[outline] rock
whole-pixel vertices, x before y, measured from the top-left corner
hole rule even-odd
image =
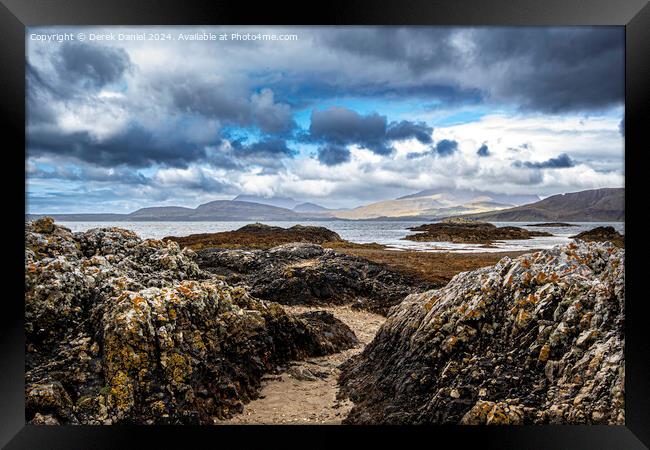
[[[38,421],[50,421],[57,420],[54,416],[69,420],[74,423],[76,422],[72,413],[73,404],[69,395],[61,383],[57,381],[46,383],[34,383],[27,386],[26,393],[25,409],[28,416],[34,414],[34,419]],[[42,413],[40,418],[35,417],[36,410]]]
[[[489,223],[458,218],[454,218],[431,224],[427,224],[416,227],[409,228],[409,230],[423,232],[404,237],[403,239],[415,241],[440,242],[467,243],[484,244],[489,245],[496,240],[511,240],[528,239],[538,236],[553,236],[546,232],[532,231],[517,227],[508,226],[506,227],[498,227]]]
[[[290,243],[267,250],[242,250],[206,249],[198,251],[198,264],[203,269],[224,277],[231,284],[239,283],[250,288],[251,294],[256,297],[290,305],[302,304],[311,305],[343,304],[352,303],[357,307],[385,315],[389,308],[398,303],[408,294],[424,289],[425,285],[407,276],[388,269],[385,265],[374,263],[365,259],[340,253],[330,249],[325,249],[319,245],[304,243]]]
[[[463,425],[519,425],[523,424],[523,409],[520,405],[512,404],[510,398],[502,402],[496,402],[479,400],[463,417],[459,423]]]
[[[321,338],[322,342],[319,342],[319,347],[322,348],[323,355],[333,353],[342,348],[348,348],[352,345],[357,345],[358,341],[353,331],[345,326],[341,326],[341,322],[330,313],[325,311],[314,311],[297,315],[301,320],[307,324],[313,335]],[[316,348],[310,353],[315,356],[321,356],[316,354]]]
[[[316,381],[320,378],[316,376],[307,368],[300,366],[291,367],[287,372],[291,377],[299,381]]]
[[[54,219],[51,217],[44,217],[34,221],[32,225],[35,232],[44,234],[48,234],[54,232]]]
[[[29,222],[26,226],[25,291],[26,346],[26,418],[33,423],[88,424],[208,424],[241,411],[244,403],[257,396],[262,376],[291,361],[340,351],[356,345],[356,337],[348,327],[327,313],[311,313],[303,318],[286,313],[280,305],[251,297],[245,289],[231,286],[198,268],[194,251],[179,248],[178,243],[139,239],[133,232],[116,228],[96,229],[77,234],[56,225],[52,228]]]
[[[595,228],[578,234],[571,237],[574,239],[578,239],[587,242],[610,242],[620,248],[624,248],[624,236],[618,232],[611,226],[600,226]]]
[[[328,242],[333,243],[344,242],[338,234],[328,229],[323,227],[296,225],[289,228],[284,228],[256,223],[246,225],[234,231],[211,233],[195,234],[184,237],[178,237],[170,236],[163,239],[177,242],[181,245],[194,249],[211,248],[257,248],[268,249],[283,244],[295,242],[303,242],[321,244]]]
[[[355,404],[345,422],[355,424],[525,424],[548,423],[577,424],[624,424],[624,251],[609,243],[581,243],[557,247],[512,259],[506,257],[494,266],[458,274],[443,288],[409,296],[400,304],[392,308],[386,322],[363,353],[345,363],[340,379],[341,389]]]

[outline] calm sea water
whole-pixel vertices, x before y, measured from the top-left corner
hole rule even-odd
[[[269,221],[264,223],[275,226],[288,227],[299,224],[325,227],[338,233],[343,239],[358,243],[380,243],[396,249],[405,249],[423,251],[488,252],[550,248],[555,245],[569,243],[571,236],[598,226],[613,226],[619,233],[624,233],[624,223],[618,222],[575,222],[573,227],[527,227],[525,223],[517,222],[492,222],[498,226],[516,226],[532,230],[545,231],[553,234],[553,237],[539,237],[528,240],[497,241],[494,248],[483,248],[474,244],[460,244],[437,242],[416,242],[401,239],[406,236],[414,233],[407,229],[427,222],[419,221],[398,222],[394,221],[329,221],[307,222]],[[103,227],[119,227],[134,231],[142,238],[159,239],[166,236],[184,236],[197,233],[208,233],[235,230],[251,222],[157,222],[57,222],[73,231],[85,231],[89,229]]]

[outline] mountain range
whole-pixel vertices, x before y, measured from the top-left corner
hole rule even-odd
[[[624,199],[625,193],[624,188],[604,188],[554,195],[537,202],[498,211],[467,215],[462,217],[491,221],[564,221],[571,222],[624,221]]]
[[[394,218],[435,219],[447,217],[454,215],[485,212],[504,209],[530,202],[539,200],[538,196],[512,196],[505,194],[496,194],[484,191],[458,190],[450,191],[426,190],[392,200],[376,202],[347,211],[336,211],[332,213],[335,217],[355,220],[364,219]]]
[[[380,201],[349,210],[341,209],[329,209],[313,203],[302,203],[290,198],[266,198],[241,195],[232,200],[219,200],[206,203],[194,208],[171,206],[147,207],[128,214],[50,214],[55,220],[64,221],[301,221],[324,220],[433,220],[460,216],[490,221],[624,221],[624,188],[606,188],[573,193],[556,195],[542,200],[535,196],[496,194],[485,191],[458,190],[452,191],[442,191],[426,190],[391,200]],[[30,214],[27,219],[41,217],[46,214]],[[276,206],[283,203],[291,208]]]

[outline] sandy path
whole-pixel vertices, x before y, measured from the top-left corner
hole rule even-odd
[[[333,314],[352,329],[361,343],[355,348],[323,357],[294,362],[287,371],[279,375],[269,375],[263,379],[260,397],[245,406],[243,413],[220,423],[225,424],[339,424],[353,406],[349,400],[338,401],[336,397],[338,390],[337,380],[340,372],[338,366],[352,356],[360,352],[373,338],[385,318],[365,311],[354,310],[347,306],[325,307],[284,306],[289,312],[299,313],[315,310],[325,310]]]

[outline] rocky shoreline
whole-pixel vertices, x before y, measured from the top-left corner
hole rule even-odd
[[[444,288],[410,296],[391,310],[387,321],[361,355],[346,362],[340,379],[343,395],[349,396],[355,405],[345,422],[351,424],[538,424],[624,424],[624,252],[610,243],[600,244],[580,242],[511,259],[506,257],[495,266],[459,274]]]
[[[288,413],[304,424],[313,416],[337,424],[349,412],[343,423],[512,423],[623,423],[624,251],[609,243],[587,243],[576,235],[577,243],[533,253],[460,255],[390,251],[366,246],[354,247],[326,228],[301,226],[285,229],[254,224],[236,231],[188,239],[142,240],[133,232],[118,228],[101,228],[75,233],[45,217],[25,224],[26,419],[33,424],[215,424],[239,415],[254,400],[254,416],[270,423],[286,423],[263,409],[287,397],[297,409],[316,385],[337,404],[324,405],[314,398],[305,402],[328,412],[303,418],[300,410]],[[328,377],[306,373],[326,363]],[[267,401],[257,401],[262,387],[274,396]],[[292,383],[268,385],[269,376]],[[594,238],[608,239],[602,231],[594,230]],[[388,318],[372,340],[383,315]],[[340,372],[340,393],[335,381]]]

